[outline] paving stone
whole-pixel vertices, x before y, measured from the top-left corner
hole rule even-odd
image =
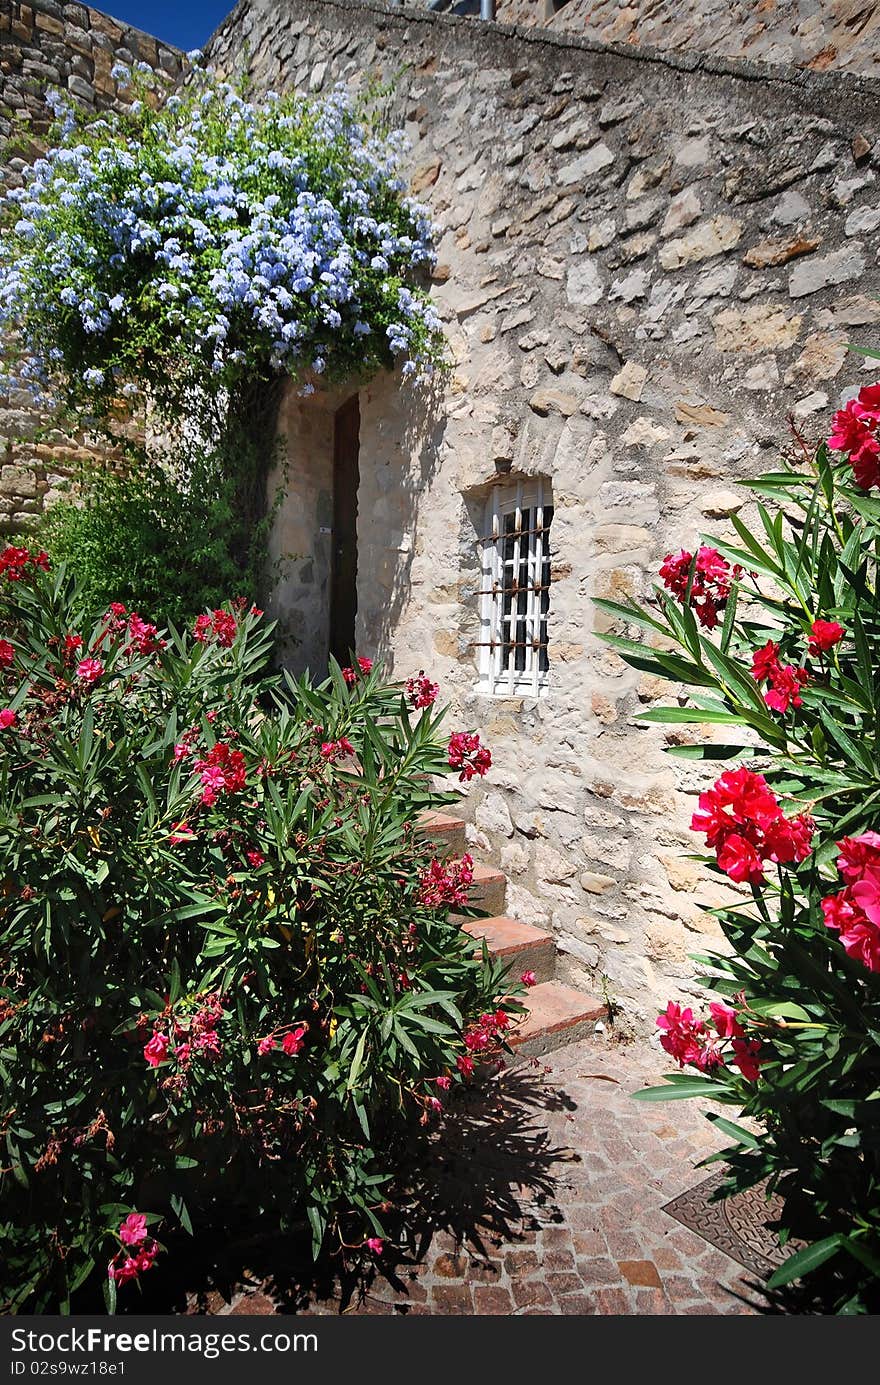
[[[652,1261],[640,1260],[631,1261],[625,1260],[618,1262],[618,1267],[626,1281],[634,1286],[661,1287],[661,1280],[656,1266]]]

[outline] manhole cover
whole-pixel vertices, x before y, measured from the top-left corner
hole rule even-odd
[[[766,1182],[716,1202],[710,1200],[723,1181],[724,1174],[718,1172],[664,1205],[663,1210],[749,1270],[765,1280],[798,1246],[794,1241],[780,1248],[774,1227],[782,1208],[782,1199],[776,1195],[766,1196]]]

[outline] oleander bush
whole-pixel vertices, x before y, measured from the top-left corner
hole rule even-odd
[[[45,554],[9,546],[0,556],[0,880],[0,1240],[0,1303],[5,1312],[67,1311],[73,1296],[103,1285],[112,1310],[188,1231],[224,1231],[237,1217],[282,1229],[307,1218],[315,1250],[343,1245],[379,1256],[400,1148],[411,1130],[442,1118],[451,1089],[470,1078],[475,1060],[499,1054],[515,1001],[500,969],[470,944],[449,911],[466,911],[472,861],[439,859],[416,823],[421,809],[449,802],[441,776],[485,774],[492,758],[473,733],[443,734],[436,687],[426,676],[390,687],[363,657],[318,685],[266,672],[272,631],[258,610],[240,602],[204,612],[187,631],[164,630],[118,601],[96,617],[67,573],[52,570]]]
[[[606,637],[631,665],[677,684],[678,701],[639,714],[641,720],[692,729],[669,753],[708,764],[718,778],[702,792],[690,826],[708,847],[707,868],[741,887],[741,904],[716,911],[731,952],[696,958],[712,997],[704,1015],[672,1001],[658,1020],[662,1047],[680,1066],[661,1086],[638,1094],[645,1099],[697,1097],[737,1108],[746,1124],[709,1115],[734,1143],[719,1156],[726,1164],[725,1194],[764,1182],[784,1200],[778,1235],[790,1254],[768,1283],[773,1290],[801,1280],[802,1300],[821,1311],[849,1314],[878,1311],[880,1295],[880,497],[880,386],[869,386],[836,415],[828,442],[789,458],[778,471],[744,483],[756,501],[757,524],[733,517],[735,539],[707,538],[697,551],[668,554],[649,604],[600,602],[626,629]]]

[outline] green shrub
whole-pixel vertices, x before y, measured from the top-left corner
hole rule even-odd
[[[468,1079],[476,1056],[497,1052],[515,1002],[502,1002],[503,974],[469,942],[448,911],[465,907],[472,863],[438,861],[415,823],[423,807],[449,802],[434,776],[483,773],[490,757],[474,735],[443,736],[428,679],[407,690],[385,685],[366,660],[318,685],[265,674],[272,633],[257,612],[242,604],[205,612],[190,633],[165,635],[119,603],[96,620],[69,575],[46,571],[44,557],[9,548],[0,557],[5,707],[0,713],[0,1235],[3,1245],[0,1299],[6,1311],[66,1310],[75,1289],[104,1284],[110,1306],[163,1255],[162,1238],[205,1227],[222,1231],[243,1214],[281,1228],[306,1215],[316,1249],[340,1236],[381,1253],[382,1217],[400,1141],[415,1126],[438,1119],[450,1086]]]

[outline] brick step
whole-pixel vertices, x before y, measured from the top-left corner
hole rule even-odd
[[[510,1033],[509,1040],[516,1053],[529,1056],[543,1055],[583,1037],[592,1032],[595,1022],[605,1016],[606,1010],[604,1004],[595,998],[553,980],[534,985],[522,999],[530,1011]]]
[[[479,919],[468,919],[462,924],[463,930],[478,942],[485,939],[489,953],[509,964],[511,972],[518,979],[523,971],[532,970],[539,982],[552,980],[555,969],[555,943],[551,934],[505,915]]]
[[[500,916],[504,914],[506,895],[506,878],[503,872],[477,862],[473,868],[473,882],[469,890],[469,904],[474,908],[480,909],[490,916]]]
[[[418,825],[419,831],[437,845],[456,857],[464,854],[467,848],[465,821],[454,816],[438,811],[426,810],[419,815]]]

